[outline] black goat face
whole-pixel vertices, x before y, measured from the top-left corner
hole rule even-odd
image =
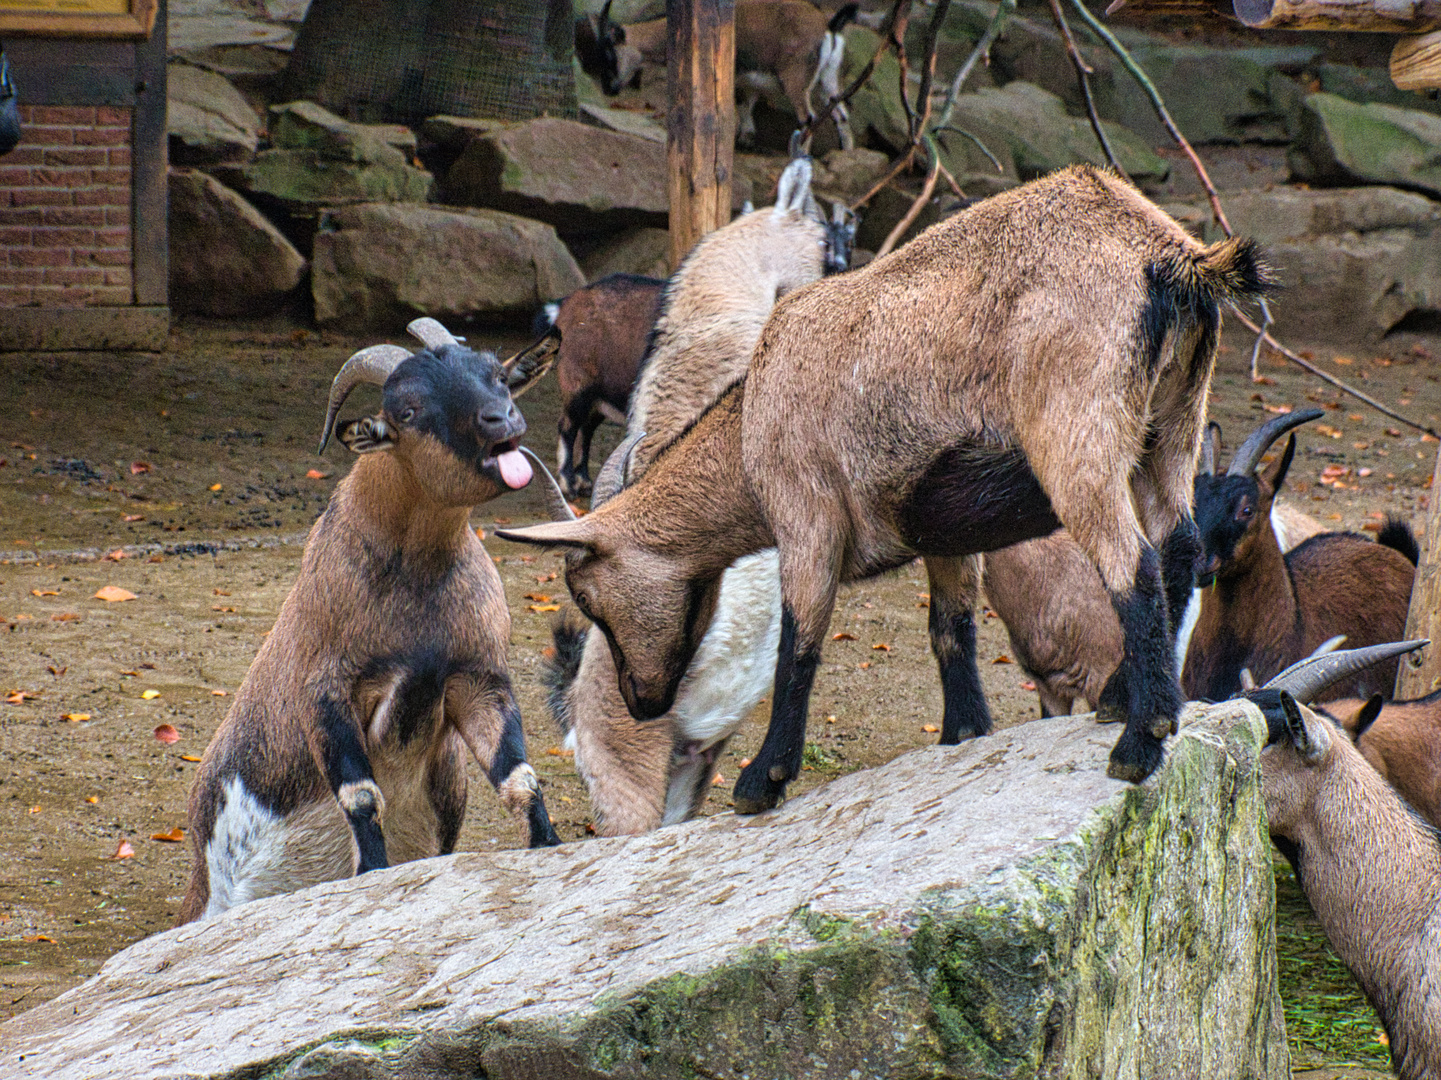
[[[1196,477],[1194,483],[1194,517],[1200,537],[1202,549],[1196,584],[1202,588],[1209,586],[1227,565],[1234,563],[1246,537],[1269,525],[1269,505],[1263,505],[1260,486],[1254,478],[1228,475],[1216,476],[1202,474]]]
[[[824,271],[826,275],[844,272],[849,269],[854,242],[858,226],[858,216],[838,200],[834,205],[832,219],[823,222],[826,231]]]
[[[434,351],[425,350],[402,362],[385,383],[383,417],[395,433],[396,446],[402,445],[408,433],[431,445],[430,458],[437,451],[468,468],[469,474],[495,488],[484,497],[524,487],[531,479],[531,467],[517,447],[527,427],[507,388],[507,372],[493,353],[475,351],[460,345],[445,345]],[[468,503],[479,488],[462,473],[458,476],[453,463],[435,462],[435,467],[422,470],[419,458],[412,452],[413,465],[426,485],[440,489],[432,493],[447,502]]]

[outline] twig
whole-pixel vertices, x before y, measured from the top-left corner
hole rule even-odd
[[[1232,236],[1232,231],[1220,203],[1219,196],[1200,158],[1176,126],[1153,83],[1115,36],[1089,11],[1083,0],[1071,0],[1072,5],[1093,34],[1107,46],[1146,93],[1157,115],[1177,145],[1186,155],[1206,191],[1214,218],[1227,236]]]
[[[960,186],[951,172],[937,159],[937,163],[940,174],[947,182],[957,197],[964,200],[968,198],[964,191]]]
[[[941,132],[951,132],[960,135],[969,140],[982,152],[995,167],[998,173],[1004,173],[1004,167],[1001,162],[976,135],[966,130],[951,126],[933,128],[933,133],[938,139]]]
[[[1058,0],[1049,0],[1053,17],[1066,45],[1069,56],[1075,69],[1079,86],[1081,90],[1091,128],[1110,167],[1129,182],[1130,178],[1119,162],[1104,131],[1093,100],[1089,77],[1094,72],[1080,52]]]
[[[936,60],[936,49],[940,28],[949,10],[952,0],[936,0],[935,6],[925,39],[925,56],[918,93],[917,102],[922,111],[921,117],[911,131],[911,139],[913,145],[920,139],[924,126],[929,119],[931,111],[931,90],[933,82]]]
[[[906,231],[913,223],[934,191],[939,173],[940,165],[939,151],[931,145],[931,165],[925,182],[920,193],[913,202],[906,214],[890,232],[876,252],[875,257],[878,258],[890,252]]]
[[[911,146],[905,154],[901,155],[884,176],[879,180],[858,200],[849,207],[853,212],[866,205],[885,187],[909,166],[914,157],[915,147]]]
[[[937,130],[949,124],[951,115],[960,90],[978,61],[984,58],[989,65],[989,50],[1003,29],[1010,15],[1016,10],[1017,0],[1001,0],[997,10],[986,30],[951,83],[946,101],[936,126]]]
[[[1250,374],[1253,382],[1261,381],[1258,371],[1259,355],[1266,336],[1273,322],[1268,302],[1262,296],[1260,303],[1263,319],[1253,347],[1250,365]]]
[[[1410,427],[1435,437],[1440,437],[1436,430],[1409,419],[1317,367],[1277,341],[1269,332],[1265,331],[1233,305],[1232,309],[1241,323],[1253,332],[1270,347],[1300,367],[1384,414]]]

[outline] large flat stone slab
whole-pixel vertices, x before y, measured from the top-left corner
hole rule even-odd
[[[158,934],[117,955],[85,985],[0,1026],[0,1057],[16,1077],[488,1077],[492,1078],[813,1077],[1289,1077],[1275,970],[1271,857],[1258,780],[1264,723],[1250,705],[1194,706],[1162,769],[1138,788],[1105,777],[1107,754],[1118,730],[1083,716],[1034,721],[960,747],[931,747],[835,782],[759,818],[715,817],[631,838],[424,861],[240,907],[215,920]]]

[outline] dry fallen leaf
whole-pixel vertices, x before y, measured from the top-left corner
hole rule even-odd
[[[837,723],[837,717],[834,715],[827,715],[825,718],[825,723],[829,724],[833,724]]]
[[[173,725],[167,723],[159,725],[155,728],[153,733],[156,739],[166,744],[173,744],[180,740],[180,734]],[[147,691],[147,693],[155,693],[152,691]]]
[[[62,622],[73,622],[81,620],[81,616],[76,613],[58,613],[51,616],[51,621]]]
[[[131,858],[135,856],[135,852],[131,844],[126,839],[121,839],[115,851],[109,858],[112,860],[121,860]]]
[[[127,553],[122,549],[115,549],[104,556],[105,560],[116,562],[120,561],[129,557]]]
[[[21,704],[27,699],[35,698],[37,694],[27,691],[15,690],[6,696],[5,702],[9,704]]]
[[[60,595],[59,590],[38,589],[31,589],[31,595],[38,597],[57,596]]]
[[[724,776],[718,772],[713,777],[711,782],[713,786],[722,786],[727,782]]]
[[[43,812],[43,807],[39,805],[34,805],[29,808],[28,813],[33,815]]]
[[[568,757],[573,756],[573,751],[559,746],[553,746],[546,749],[546,754],[550,756],[563,757]]]
[[[852,641],[857,640],[856,635],[843,631],[833,634],[832,639],[834,641]]]
[[[871,666],[871,661],[863,661],[858,665],[861,670],[868,670]]]
[[[483,528],[476,527],[475,532],[478,540],[483,541],[486,539],[486,534]]]
[[[552,646],[546,646],[542,648],[541,653],[542,657],[546,659],[553,659],[557,654],[557,650]]]
[[[932,724],[926,724],[922,726],[922,731],[928,733],[935,733],[939,731],[938,725]]]
[[[1292,407],[1288,405],[1262,405],[1265,412],[1276,414],[1288,414],[1292,412]]]
[[[544,584],[557,579],[557,573],[552,572],[544,575],[533,575],[535,581],[539,584]]]
[[[134,522],[143,520],[144,515],[138,514],[127,514],[123,516],[122,520],[126,522]]]
[[[212,696],[223,697],[228,695],[228,691],[221,689],[212,689],[210,692]]]
[[[1343,434],[1341,430],[1327,424],[1318,423],[1314,425],[1313,430],[1322,435],[1335,439],[1341,438]]]
[[[140,695],[143,700],[152,700],[161,696],[160,691],[152,689],[147,689]]]
[[[557,612],[561,609],[559,604],[532,604],[527,606],[530,611],[538,613],[553,612]]]
[[[149,463],[137,461],[131,463],[130,468],[132,475],[138,475],[151,472],[151,467]]]
[[[85,800],[86,804],[98,804],[100,797],[92,795],[93,796],[87,796]]]
[[[136,595],[122,588],[110,584],[98,590],[94,598],[110,603],[130,601],[137,599]]]
[[[179,843],[184,841],[184,831],[181,827],[176,827],[168,832],[162,833],[152,834],[151,839],[155,841],[170,843]]]
[[[56,939],[47,935],[41,934],[30,936],[26,936],[23,940],[28,943],[49,943],[53,944],[57,943]]]
[[[877,643],[872,645],[873,651],[880,651],[887,652],[891,651],[891,646],[886,643]]]
[[[329,478],[331,474],[313,468],[307,471],[306,476],[307,478],[316,480]]]
[[[80,712],[69,713],[62,714],[62,719],[71,722],[81,722],[91,720],[91,714]]]
[[[512,519],[505,517],[498,517],[494,519],[496,524],[503,525],[508,525],[512,523]]]
[[[1006,654],[999,654],[992,662],[992,664],[1011,664],[1015,662]]]
[[[180,755],[180,760],[192,763],[198,763],[203,759],[199,756],[185,754],[187,755]]]
[[[231,606],[213,605],[211,609],[213,611],[225,613],[236,613],[236,608]]]
[[[538,593],[527,593],[523,598],[543,604],[552,602],[553,597],[549,595]]]
[[[742,758],[739,763],[739,767],[743,769],[747,767],[751,764],[752,759],[748,758]]]
[[[1021,689],[1028,691],[1034,691],[1036,688],[1036,684],[1032,681],[1028,681],[1021,684]]]
[[[229,591],[217,588],[213,588],[213,595],[220,596],[229,596],[231,595]]]
[[[1349,365],[1355,362],[1352,357],[1339,355],[1334,357],[1333,358],[1333,362],[1339,365]]]

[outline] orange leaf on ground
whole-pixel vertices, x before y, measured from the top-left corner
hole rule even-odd
[[[313,468],[307,471],[306,476],[307,478],[316,480],[329,478],[331,474]]]
[[[23,940],[28,943],[49,943],[53,944],[57,943],[56,939],[44,934],[38,934],[31,936],[26,936]]]
[[[138,475],[151,472],[151,467],[149,463],[137,461],[131,463],[130,468],[132,475]]]
[[[121,860],[131,858],[135,856],[135,851],[132,845],[126,839],[121,839],[115,851],[109,858],[112,860]]]
[[[144,515],[138,514],[127,514],[123,516],[122,520],[126,522],[134,522],[143,520]]]
[[[992,662],[992,664],[1011,664],[1015,662],[1010,657],[1005,654],[999,654]]]
[[[140,695],[143,700],[151,700],[161,697],[159,690],[147,689]]]
[[[214,492],[218,492],[224,489],[220,483],[215,483],[217,484],[210,485],[208,490]]]
[[[496,524],[503,525],[508,525],[512,523],[512,519],[505,517],[498,517],[494,519]]]
[[[532,604],[527,606],[530,611],[538,613],[553,612],[557,612],[561,609],[559,604]]]
[[[39,805],[34,805],[29,808],[28,813],[33,815],[43,812],[43,807]]]
[[[167,723],[159,725],[154,729],[154,737],[166,745],[176,743],[180,738],[180,734],[174,726]]]
[[[475,532],[478,540],[484,541],[486,538],[486,534],[483,528],[476,527]]]
[[[56,596],[60,595],[59,590],[37,589],[32,589],[31,592],[32,596],[41,597]]]
[[[552,646],[545,646],[541,651],[542,657],[546,659],[553,659],[557,654],[556,649]]]
[[[98,804],[99,800],[99,796],[94,796],[92,795],[85,798],[86,803],[91,804]]]
[[[727,782],[725,778],[722,774],[716,772],[711,782],[713,786],[722,786]]]
[[[184,830],[178,826],[168,832],[162,833],[152,834],[151,839],[155,841],[170,843],[179,843],[184,841]]]
[[[739,763],[739,767],[743,769],[747,767],[751,764],[751,758],[742,758]]]
[[[544,584],[556,580],[557,576],[558,575],[554,572],[542,575],[533,575],[535,581],[540,584]]]
[[[122,549],[115,549],[104,556],[105,560],[117,562],[129,557],[127,553]]]
[[[871,662],[867,661],[863,661],[858,665],[861,670],[868,670],[871,666]]]
[[[1022,682],[1021,687],[1023,690],[1032,691],[1036,690],[1036,684],[1032,681]]]
[[[825,718],[825,723],[829,724],[833,724],[837,723],[837,717],[834,715],[827,715]]]
[[[130,601],[137,599],[136,595],[122,588],[111,585],[107,585],[99,590],[94,594],[94,598],[110,603]]]
[[[201,757],[194,755],[180,755],[180,760],[192,763],[197,763],[201,761]]]
[[[523,598],[540,603],[550,603],[554,597],[549,595],[538,593],[527,593]]]
[[[832,639],[834,641],[852,641],[857,640],[856,635],[843,631],[833,634]]]
[[[231,595],[229,591],[220,589],[215,587],[212,591],[214,596],[227,596],[227,597]]]
[[[211,611],[226,613],[236,613],[237,608],[230,606],[216,605],[212,605]]]
[[[212,696],[223,697],[228,695],[228,691],[221,689],[212,689],[210,692]]]
[[[877,643],[872,646],[873,651],[882,651],[887,652],[891,651],[891,646],[886,643]]]
[[[26,691],[16,690],[6,696],[5,702],[9,704],[21,704],[27,699],[32,699],[38,696],[34,693]]]
[[[922,726],[922,732],[935,733],[939,731],[938,725],[933,724],[926,724]]]
[[[1288,414],[1292,412],[1292,407],[1288,405],[1262,405],[1265,412],[1276,414]]]
[[[51,616],[51,621],[62,622],[73,622],[81,620],[81,616],[76,613],[58,613]]]
[[[91,714],[80,712],[70,713],[62,714],[62,719],[71,722],[81,722],[91,720]]]
[[[565,757],[573,756],[573,751],[557,746],[547,748],[546,752],[548,756]]]

